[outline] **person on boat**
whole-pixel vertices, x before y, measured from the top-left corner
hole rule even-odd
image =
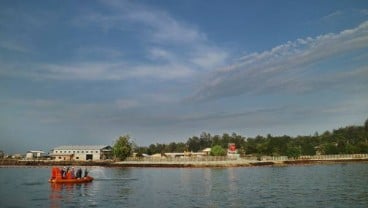
[[[68,169],[64,166],[61,170],[61,172],[62,178],[66,178],[66,174]]]
[[[59,171],[60,171],[59,168],[55,167],[53,167],[51,173],[51,179],[55,179]]]
[[[66,179],[73,179],[74,177],[74,173],[72,173],[72,169],[69,169],[68,167],[66,175]]]
[[[77,179],[81,178],[82,174],[82,169],[79,167],[76,172],[76,178],[79,178]]]
[[[75,171],[73,166],[71,169],[71,176],[73,180],[75,177]]]
[[[61,171],[60,168],[56,167],[53,167],[52,170],[51,180],[57,179],[61,179],[62,177]]]
[[[87,167],[86,169],[85,167],[84,173],[84,177],[87,177],[88,173]]]

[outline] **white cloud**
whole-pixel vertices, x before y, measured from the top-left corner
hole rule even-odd
[[[191,62],[201,67],[202,68],[209,69],[213,69],[223,65],[228,57],[228,53],[227,53],[224,51],[213,49],[209,49],[211,50],[204,51],[200,51],[200,52],[196,54],[196,56],[192,58]]]
[[[37,80],[41,79],[62,80],[123,80],[135,78],[140,79],[148,78],[150,79],[171,80],[188,78],[193,76],[196,72],[188,66],[180,64],[175,64],[171,63],[158,65],[148,65],[144,64],[138,65],[131,65],[121,62],[110,63],[100,62],[78,62],[74,64],[36,64],[32,65],[27,68],[23,65],[9,65],[3,64],[2,70],[0,72],[4,75],[15,77],[24,77]]]
[[[143,44],[138,44],[136,49],[143,59],[138,63],[133,63],[132,59],[126,59],[124,65],[118,70],[114,67],[104,66],[104,63],[97,63],[103,65],[98,69],[95,68],[93,63],[87,65],[92,65],[91,73],[87,72],[82,66],[79,70],[62,68],[72,74],[76,74],[74,77],[84,77],[88,79],[115,79],[119,80],[129,78],[146,78],[144,77],[163,79],[169,79],[188,78],[206,70],[217,68],[224,65],[228,57],[228,53],[226,51],[211,45],[207,39],[205,34],[194,26],[178,20],[174,18],[169,14],[164,11],[129,2],[109,1],[107,2],[100,2],[111,12],[102,14],[93,12],[81,13],[80,16],[74,19],[74,24],[79,27],[88,26],[102,28],[103,32],[115,31],[119,31],[123,34],[131,34]]]
[[[130,71],[126,73],[127,76],[132,77],[149,77],[161,79],[174,79],[191,77],[195,72],[195,71],[188,67],[184,65],[169,64],[167,65],[162,65],[156,66],[148,65],[144,65],[133,67]]]
[[[165,12],[134,3],[123,1],[103,1],[102,4],[111,11],[109,14],[104,14],[92,13],[82,14],[74,20],[74,24],[78,26],[96,24],[105,31],[113,29],[117,29],[125,31],[133,30],[139,35],[144,35],[147,37],[145,41],[153,42],[157,43],[184,44],[196,42],[206,41],[206,35],[195,28],[195,27],[179,21],[175,19]],[[145,30],[136,29],[140,27],[144,28]],[[130,26],[134,24],[134,28]],[[140,34],[136,31],[140,30]]]
[[[345,12],[338,10],[336,11],[335,11],[323,17],[322,18],[323,21],[330,21],[337,18],[341,17],[345,14],[343,13]]]
[[[194,28],[178,21],[174,19],[167,14],[161,11],[147,10],[138,10],[130,12],[127,16],[128,16],[129,20],[142,24],[152,29],[152,30],[148,32],[152,34],[152,41],[156,42],[174,42],[180,44],[184,44],[193,42],[206,40],[206,36]]]
[[[161,48],[151,48],[149,51],[149,58],[153,60],[161,60],[170,61],[170,62],[175,60],[176,59],[174,54],[173,53]]]
[[[304,39],[298,39],[292,42],[291,41],[275,47],[270,50],[259,53],[253,53],[240,58],[238,62],[232,65],[227,66],[222,69],[218,70],[210,76],[206,84],[202,86],[192,98],[198,100],[237,95],[249,93],[257,93],[276,90],[294,92],[300,92],[300,81],[306,86],[314,83],[308,82],[308,78],[302,76],[308,69],[316,67],[318,63],[336,58],[342,55],[368,48],[368,21],[353,29],[345,30],[336,34],[332,33],[318,36],[314,38],[309,37]],[[335,73],[340,73],[335,70],[329,70]],[[320,76],[316,74],[313,76]]]

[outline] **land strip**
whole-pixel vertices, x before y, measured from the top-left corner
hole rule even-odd
[[[225,168],[230,167],[241,167],[264,166],[281,166],[292,165],[315,164],[342,163],[353,162],[368,162],[368,158],[363,158],[359,159],[340,159],[306,160],[292,160],[278,161],[274,160],[266,161],[249,160],[239,159],[235,160],[209,161],[162,161],[164,160],[156,161],[122,161],[118,162],[112,161],[88,161],[84,162],[76,161],[61,161],[39,160],[0,160],[0,167],[28,166],[91,166],[114,167],[162,167],[185,168],[197,168],[214,167],[212,168],[221,167]]]

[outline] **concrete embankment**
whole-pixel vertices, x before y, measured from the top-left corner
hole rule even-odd
[[[270,161],[255,161],[245,160],[205,161],[122,161],[118,162],[110,161],[85,161],[87,162],[79,161],[62,161],[40,160],[14,160],[4,159],[0,161],[0,166],[4,167],[13,166],[93,166],[116,167],[179,167],[183,168],[188,167],[188,168],[201,167],[240,167],[259,166],[274,165],[277,163]]]
[[[0,166],[109,166],[114,165],[114,162],[110,161],[97,161],[99,162],[93,161],[63,161],[43,160],[26,160],[6,159],[0,159]]]
[[[118,166],[125,167],[189,167],[193,168],[198,167],[242,167],[259,166],[272,165],[276,164],[274,162],[264,161],[256,161],[236,160],[232,160],[230,161],[192,161],[188,162],[168,161],[160,161],[156,162],[152,161],[146,162],[148,161],[126,161],[118,162],[114,163]]]
[[[194,168],[199,167],[197,168],[206,167],[224,167],[222,168],[231,167],[241,167],[264,166],[281,166],[294,165],[317,164],[342,163],[351,162],[367,162],[368,159],[356,159],[334,160],[298,160],[276,161],[249,161],[239,159],[241,160],[225,161],[217,161],[197,162],[193,161],[189,162],[166,162],[160,161],[160,162],[130,161],[115,162],[115,166],[126,167],[187,167]]]

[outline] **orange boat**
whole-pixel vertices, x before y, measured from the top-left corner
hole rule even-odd
[[[60,168],[54,167],[53,166],[51,174],[51,178],[49,180],[50,183],[85,183],[92,182],[94,178],[90,176],[86,175],[88,176],[77,178],[72,178],[72,173],[71,175],[69,171],[66,178],[63,178],[62,176]]]
[[[52,183],[85,183],[92,182],[94,178],[90,176],[86,176],[86,177],[70,179],[65,179],[59,178],[49,179],[49,182]]]

